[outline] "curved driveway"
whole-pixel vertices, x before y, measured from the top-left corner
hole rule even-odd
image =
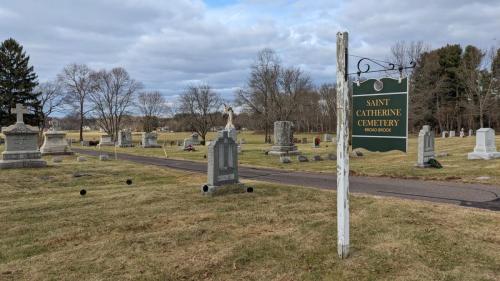
[[[350,176],[350,192],[411,199],[460,205],[500,211],[500,187],[496,186],[477,184],[468,184],[453,182],[429,181],[400,179],[379,177]],[[239,171],[240,178],[291,185],[327,189],[336,189],[336,174],[318,173],[261,168],[255,168],[240,166]],[[150,165],[154,165],[169,168],[202,173],[206,173],[207,165],[203,163],[184,160],[167,159],[118,153],[118,158],[124,160]],[[99,156],[99,151],[72,148],[75,152],[92,156]]]

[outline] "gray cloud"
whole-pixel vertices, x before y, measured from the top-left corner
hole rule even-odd
[[[473,44],[485,48],[499,44],[500,14],[500,3],[496,1],[430,1],[363,0],[343,1],[319,0],[314,1],[298,0],[291,2],[287,0],[268,1],[258,0],[243,0],[231,5],[220,7],[211,7],[199,0],[160,1],[146,0],[69,1],[61,0],[19,0],[15,1],[3,1],[0,5],[0,39],[13,37],[23,44],[30,56],[41,81],[52,79],[66,65],[73,62],[86,63],[95,69],[125,66],[133,77],[144,83],[147,89],[159,90],[172,101],[190,83],[207,82],[230,99],[235,89],[244,85],[249,73],[250,66],[259,50],[266,47],[274,48],[280,55],[285,64],[299,66],[309,73],[316,83],[335,81],[335,33],[340,30],[349,30],[351,53],[378,58],[387,58],[391,44],[399,40],[422,40],[435,48],[447,43]]]

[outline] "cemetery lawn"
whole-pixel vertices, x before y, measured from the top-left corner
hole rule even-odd
[[[92,157],[86,162],[75,162],[75,156],[67,156],[62,163],[54,163],[46,156],[50,166],[42,169],[0,170],[0,280],[487,280],[499,280],[500,269],[500,213],[443,204],[364,196],[351,196],[351,256],[345,260],[338,260],[336,252],[336,194],[332,191],[249,182],[255,189],[255,193],[235,194],[211,198],[200,195],[199,188],[204,182],[206,176],[119,161],[101,162]],[[85,198],[78,195],[81,188],[88,190]],[[129,186],[124,183],[129,178],[134,182]]]
[[[487,161],[481,160],[467,160],[467,153],[472,152],[475,145],[475,137],[441,139],[436,136],[436,153],[446,152],[449,156],[436,158],[443,165],[444,169],[424,169],[415,167],[417,156],[417,138],[411,136],[408,147],[410,151],[406,154],[398,151],[382,153],[370,152],[363,150],[364,156],[359,158],[351,157],[351,169],[356,175],[371,176],[381,176],[416,179],[451,181],[500,185],[500,159]],[[271,145],[263,143],[264,135],[251,132],[241,132],[237,138],[245,139],[246,143],[242,145],[243,152],[239,157],[240,164],[248,166],[276,168],[282,169],[333,173],[336,169],[336,161],[328,161],[328,153],[336,153],[336,144],[321,142],[321,148],[312,148],[312,139],[319,134],[296,134],[297,139],[308,138],[309,144],[298,144],[299,150],[309,158],[310,162],[300,163],[293,156],[291,164],[281,164],[278,156],[268,156],[263,153],[270,149]],[[161,148],[153,149],[144,149],[140,147],[130,148],[117,148],[117,152],[156,157],[165,157],[165,152],[169,158],[182,159],[205,162],[206,146],[196,146],[197,152],[182,152],[180,146],[171,146],[170,141],[183,139],[191,134],[187,133],[162,133],[158,140],[158,144],[165,144],[165,151]],[[312,155],[320,154],[326,160],[319,162],[312,161]],[[87,133],[84,138],[99,140],[99,134],[92,133]],[[115,152],[113,147],[103,147],[104,151]],[[136,133],[134,140],[138,145],[140,137]],[[213,139],[216,134],[210,133],[207,139]],[[497,147],[500,143],[500,135],[496,139]],[[73,139],[78,135],[72,134]]]

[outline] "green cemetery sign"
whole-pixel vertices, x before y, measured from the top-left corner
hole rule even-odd
[[[407,132],[408,114],[408,83],[407,78],[401,79],[383,78],[381,79],[372,79],[359,83],[353,83],[352,140],[352,149],[364,148],[370,151],[378,151],[383,152],[393,150],[407,151],[407,142],[408,136]]]

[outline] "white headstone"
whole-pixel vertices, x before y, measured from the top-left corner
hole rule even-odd
[[[442,134],[442,138],[446,138],[449,132],[447,131],[443,131]]]
[[[461,138],[465,137],[465,132],[463,127],[460,131],[460,136]]]
[[[495,139],[495,131],[491,128],[482,128],[476,131],[476,145],[474,149],[474,152],[468,153],[468,159],[471,160],[480,159],[489,160],[497,158],[500,158],[500,152],[497,152],[496,148]]]
[[[68,141],[66,139],[66,132],[51,130],[44,133],[44,142],[40,150],[43,155],[72,155],[73,153],[71,150],[70,145],[68,145]]]
[[[455,137],[456,136],[455,132],[456,133],[454,130],[449,132],[449,137]]]

